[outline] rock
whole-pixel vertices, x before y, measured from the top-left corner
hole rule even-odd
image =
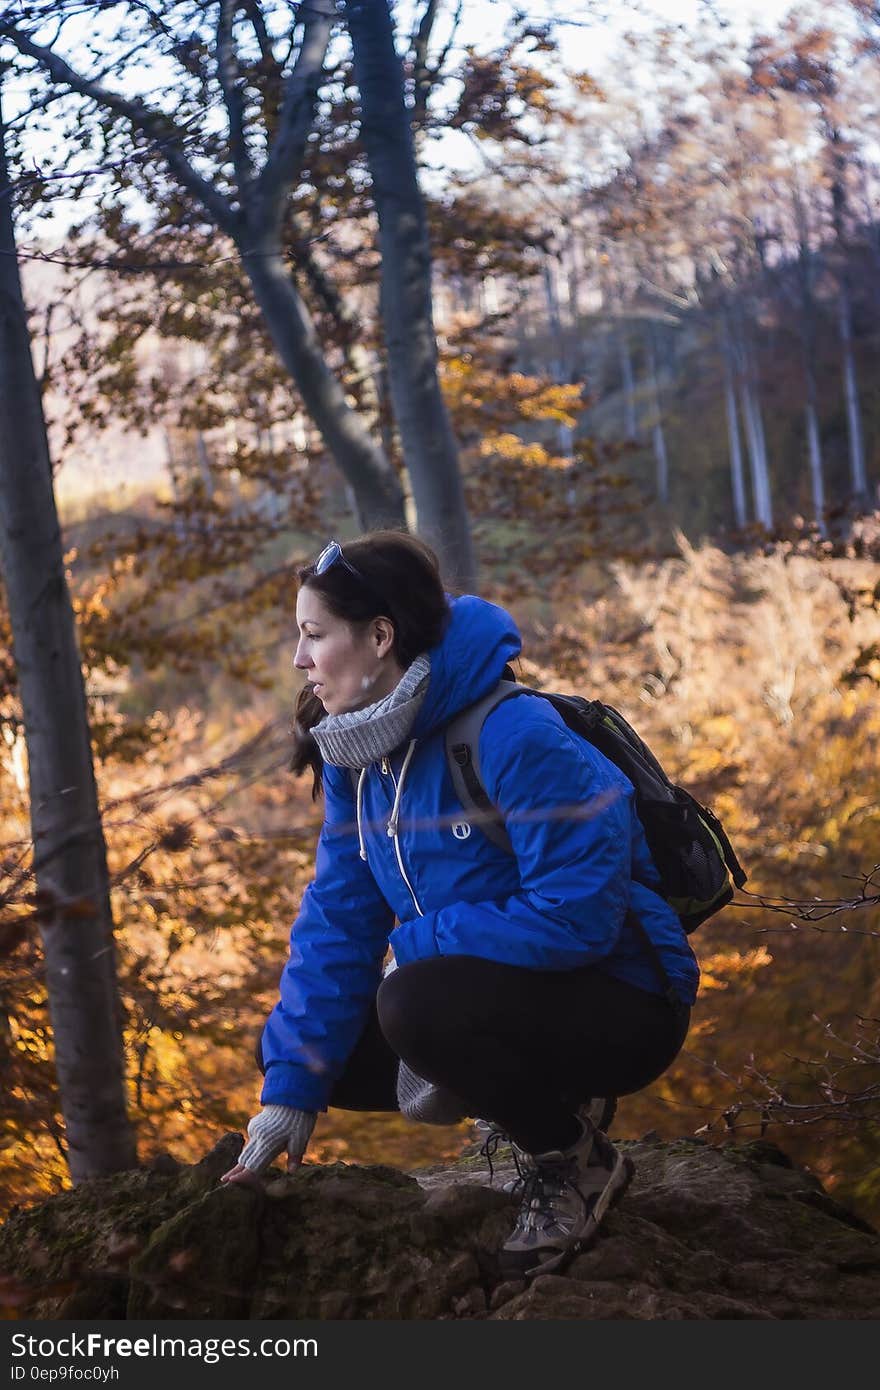
[[[259,1212],[266,1204],[263,1192],[238,1184],[205,1193],[155,1230],[143,1250],[132,1259],[130,1266],[131,1281],[126,1316],[130,1318],[247,1318],[253,1291],[258,1279],[259,1243]]]
[[[496,1310],[526,1290],[528,1284],[524,1278],[517,1280],[508,1280],[496,1286],[492,1293],[489,1306],[491,1310]]]
[[[180,1172],[183,1165],[171,1155],[163,1151],[156,1154],[146,1165],[149,1170],[167,1176],[173,1176]]]
[[[688,1140],[664,1142],[655,1135],[620,1145],[634,1160],[637,1173],[624,1201],[608,1215],[595,1245],[552,1274],[512,1280],[499,1269],[497,1252],[513,1222],[517,1199],[501,1189],[512,1169],[501,1154],[492,1187],[484,1165],[467,1156],[449,1166],[408,1175],[388,1166],[306,1165],[293,1176],[277,1174],[261,1189],[218,1183],[241,1151],[242,1137],[233,1133],[193,1167],[163,1163],[79,1185],[30,1209],[17,1209],[0,1228],[0,1315],[31,1319],[488,1319],[492,1320],[873,1319],[880,1317],[880,1234],[826,1193],[815,1177],[799,1169],[784,1152],[766,1141],[720,1148]]]

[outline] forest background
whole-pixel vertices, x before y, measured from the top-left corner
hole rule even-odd
[[[620,1102],[616,1133],[702,1134],[712,1143],[766,1133],[869,1219],[880,1217],[880,1023],[876,751],[880,726],[880,415],[880,249],[878,116],[880,12],[867,0],[764,9],[763,29],[735,23],[724,5],[473,7],[437,2],[296,7],[277,0],[150,0],[11,4],[0,15],[6,227],[0,275],[20,266],[54,484],[30,507],[13,470],[26,412],[7,414],[0,444],[5,593],[0,610],[0,1019],[2,1034],[0,1210],[69,1185],[70,1133],[116,1063],[89,1029],[89,1011],[118,1027],[124,1120],[142,1162],[164,1151],[192,1163],[227,1129],[243,1129],[259,1094],[252,1049],[274,997],[299,899],[312,874],[321,807],[286,770],[293,698],[294,570],[333,534],[344,539],[379,521],[411,526],[439,546],[452,588],[473,589],[511,608],[524,634],[521,680],[600,696],[628,716],[674,775],[720,815],[750,875],[746,891],[695,936],[704,978],[686,1050],[660,1083]],[[58,502],[64,584],[32,565],[32,598],[69,590],[101,816],[90,841],[113,929],[101,951],[59,967],[57,950],[91,931],[99,891],[60,890],[51,873],[69,849],[71,819],[41,824],[33,792],[37,741],[25,691],[24,639],[40,622],[23,602],[13,535],[52,537]],[[309,1158],[420,1166],[460,1152],[472,1131],[333,1111],[320,1118]],[[101,1146],[103,1116],[80,1154],[80,1175],[132,1161],[129,1139]],[[37,710],[63,741],[77,719],[60,686]],[[60,1028],[83,1028],[86,1068],[56,1067]],[[106,963],[98,995],[76,993],[97,953]],[[0,379],[10,394],[12,335],[4,335]]]

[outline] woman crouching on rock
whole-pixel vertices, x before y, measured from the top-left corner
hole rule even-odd
[[[261,1043],[262,1109],[248,1124],[248,1142],[224,1182],[254,1181],[285,1150],[290,1171],[300,1164],[319,1111],[334,1108],[403,1112],[416,1120],[447,1124],[478,1115],[511,1142],[523,1177],[520,1215],[499,1256],[505,1273],[558,1269],[574,1250],[589,1245],[605,1212],[631,1181],[632,1165],[599,1128],[604,1099],[639,1091],[665,1072],[684,1043],[699,969],[679,919],[656,890],[660,882],[634,809],[632,785],[612,762],[570,730],[549,702],[533,694],[509,698],[488,713],[478,740],[481,779],[494,807],[501,808],[513,855],[490,841],[456,796],[443,735],[455,715],[493,690],[522,645],[509,613],[476,595],[449,596],[432,549],[404,532],[377,532],[342,546],[334,541],[298,573],[296,665],[307,677],[296,707],[294,772],[310,769],[326,803],[314,874],[292,929],[290,955]],[[637,915],[679,1000],[676,1008],[632,921]]]

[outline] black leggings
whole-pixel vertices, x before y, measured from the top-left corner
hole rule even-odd
[[[638,1092],[660,1076],[674,1060],[687,1035],[690,1010],[675,1011],[664,998],[634,987],[590,966],[568,971],[538,971],[467,956],[443,956],[401,966],[382,981],[368,1023],[328,1101],[332,1108],[397,1111],[396,1083],[399,1058],[404,1059],[414,1072],[462,1097],[464,1114],[493,1120],[525,1150],[534,1153],[569,1146],[579,1133],[572,1111],[590,1096],[618,1096]]]

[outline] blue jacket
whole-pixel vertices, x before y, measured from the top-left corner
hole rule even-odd
[[[496,686],[505,665],[521,651],[520,635],[509,613],[477,596],[450,598],[451,616],[445,635],[431,654],[431,680],[407,745],[362,772],[356,798],[348,769],[324,765],[325,818],[317,849],[315,878],[306,891],[291,933],[290,959],[282,975],[279,1002],[268,1019],[262,1041],[265,1081],[261,1101],[321,1111],[359,1037],[378,986],[389,940],[399,965],[437,955],[469,954],[540,971],[590,965],[656,994],[663,989],[643,946],[624,919],[630,908],[648,931],[676,990],[687,1004],[694,1003],[699,976],[696,960],[676,914],[654,890],[660,883],[634,806],[633,786],[611,761],[569,730],[548,701],[526,695],[504,702],[487,715],[480,737],[481,778],[494,804],[503,809],[515,856],[507,855],[467,822],[448,773],[443,728],[458,711]],[[593,801],[595,815],[572,819],[561,808]]]

